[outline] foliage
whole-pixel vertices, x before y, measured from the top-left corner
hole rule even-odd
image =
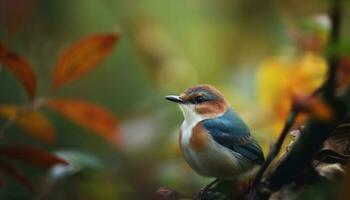
[[[267,156],[273,146],[280,150],[263,175],[262,183],[292,148],[299,138],[310,118],[328,122],[335,120],[337,114],[325,99],[319,97],[318,89],[328,77],[329,55],[338,55],[339,65],[336,71],[337,96],[346,94],[350,79],[349,71],[349,2],[343,1],[344,12],[340,38],[337,46],[329,45],[333,24],[328,16],[331,0],[297,1],[293,0],[277,1],[184,0],[172,1],[144,0],[136,2],[125,0],[72,1],[64,0],[0,0],[0,133],[0,149],[17,149],[8,155],[0,155],[1,182],[0,199],[153,199],[158,188],[162,186],[160,193],[178,198],[193,198],[212,179],[199,176],[183,160],[178,148],[178,130],[182,119],[180,111],[163,100],[165,95],[179,93],[191,85],[209,83],[221,90],[232,106],[247,123]],[[313,161],[319,173],[329,177],[342,177],[345,172],[344,164],[349,157],[346,153],[347,139],[338,139],[350,130],[347,121],[336,129],[337,134],[328,139]],[[316,184],[291,184],[271,194],[271,199],[283,195],[293,198],[313,199],[317,197],[337,199],[347,197],[348,178],[332,181],[325,181]],[[28,160],[19,160],[17,155],[30,148],[51,154],[53,158],[67,161],[68,165],[59,161],[49,167],[29,162],[39,157],[25,154]],[[240,195],[248,183],[232,186],[232,181],[217,188],[224,197],[228,194]],[[295,118],[290,114],[291,106],[299,108],[294,123],[284,128],[292,130],[292,135],[285,131],[285,138],[279,139],[285,122]],[[313,140],[302,145],[311,146],[321,140]],[[303,162],[289,172],[299,171]],[[32,193],[20,184],[34,188]],[[322,135],[329,132],[322,129],[318,134]],[[279,145],[271,145],[275,139]],[[315,90],[316,96],[310,95]]]
[[[31,67],[26,60],[12,51],[2,43],[0,46],[0,63],[20,81],[25,89],[29,97],[29,101],[23,105],[17,105],[9,104],[0,106],[0,114],[8,120],[1,130],[1,136],[5,137],[5,132],[14,122],[33,136],[41,140],[50,144],[54,143],[54,129],[49,120],[39,110],[42,106],[47,106],[79,124],[93,130],[108,141],[115,141],[116,146],[120,145],[117,121],[113,115],[104,109],[92,103],[74,99],[57,99],[49,97],[36,97],[36,77]],[[111,51],[116,42],[119,38],[119,34],[103,34],[90,36],[82,40],[75,44],[60,57],[54,71],[52,85],[53,89],[50,95],[51,97],[57,88],[61,85],[76,79],[95,68]],[[68,164],[67,162],[49,153],[30,146],[22,146],[12,145],[12,146],[0,149],[0,154],[29,164],[42,166],[47,168],[57,164]],[[33,189],[31,184],[27,178],[19,172],[6,161],[1,160],[1,164],[0,169],[12,176],[29,189]]]

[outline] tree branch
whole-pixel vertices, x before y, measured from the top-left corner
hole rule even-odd
[[[296,141],[292,149],[280,163],[266,180],[265,184],[263,184],[262,179],[265,172],[272,161],[278,154],[285,139],[299,111],[295,105],[293,106],[285,125],[276,143],[272,148],[265,162],[258,173],[249,191],[247,199],[268,199],[271,193],[270,190],[275,191],[279,189],[283,186],[297,180],[306,171],[311,172],[310,169],[314,155],[319,151],[323,144],[330,134],[345,117],[346,112],[345,105],[335,97],[336,85],[336,74],[339,63],[339,59],[336,49],[339,41],[342,15],[341,10],[342,0],[332,0],[329,14],[332,26],[328,43],[327,50],[328,76],[323,85],[312,93],[311,98],[321,93],[321,96],[324,100],[334,112],[334,120],[330,121],[325,121],[314,116],[307,123],[300,138]],[[259,188],[259,185],[265,188]]]
[[[336,74],[339,61],[336,51],[334,51],[338,44],[340,34],[341,14],[341,6],[342,0],[331,1],[331,6],[330,15],[332,26],[327,52],[328,72],[328,76],[321,90],[321,96],[334,112],[334,120],[328,121],[323,120],[313,116],[306,125],[299,139],[295,143],[292,149],[283,161],[278,165],[269,178],[268,183],[268,188],[272,190],[278,190],[283,186],[297,180],[304,171],[310,167],[314,156],[322,146],[324,142],[330,134],[345,117],[346,111],[344,104],[335,98],[336,82]]]

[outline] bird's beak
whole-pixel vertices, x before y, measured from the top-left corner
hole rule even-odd
[[[166,98],[164,99],[177,103],[184,104],[185,102],[186,101],[182,100],[180,96],[174,95],[169,95],[164,97]]]

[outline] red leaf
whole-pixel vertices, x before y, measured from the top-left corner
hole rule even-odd
[[[4,171],[5,172],[15,179],[20,183],[31,191],[33,191],[33,187],[31,183],[25,175],[18,171],[11,165],[8,163],[4,161],[0,160],[0,171]]]
[[[52,144],[54,140],[54,130],[51,124],[46,117],[41,113],[36,111],[32,111],[26,112],[22,111],[21,107],[16,105],[10,105],[4,105],[0,106],[0,114],[10,120],[15,120],[16,123],[29,134],[42,140],[48,143],[48,144]]]
[[[6,69],[7,69],[21,82],[30,98],[33,99],[35,95],[36,91],[36,78],[34,73],[30,65],[26,60],[10,50],[9,48],[4,45],[0,42],[0,64],[1,62]]]
[[[90,36],[74,44],[66,51],[63,54],[59,59],[57,64],[54,70],[53,79],[53,87],[56,88],[73,80],[90,71],[100,63],[111,51],[114,45],[119,39],[119,34],[114,33],[112,34],[103,34]]]
[[[56,99],[48,101],[48,106],[67,117],[69,119],[83,126],[96,132],[101,136],[113,143],[120,145],[120,136],[118,128],[118,124],[117,120],[113,115],[113,114],[101,107],[94,104],[79,100],[67,99]]]
[[[20,145],[16,146],[4,147],[0,148],[0,155],[6,156],[20,161],[25,163],[37,166],[44,167],[48,168],[54,166],[52,165],[61,164],[68,165],[68,163],[64,160],[58,157],[57,156],[46,151],[35,147],[24,145]]]

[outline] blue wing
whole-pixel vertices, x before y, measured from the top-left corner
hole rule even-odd
[[[250,133],[249,129],[242,119],[230,108],[225,114],[217,118],[204,120],[202,123],[206,129],[216,142],[230,149],[231,150],[240,154],[247,159],[254,163],[258,164],[262,164],[264,161],[264,157],[261,148],[257,143],[252,137]]]

